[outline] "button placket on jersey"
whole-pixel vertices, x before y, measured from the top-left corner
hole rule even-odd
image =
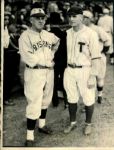
[[[46,57],[44,49],[44,44],[42,48],[43,51],[45,64],[46,66]],[[41,33],[39,33],[39,37],[41,41],[42,43],[43,41],[41,35]]]

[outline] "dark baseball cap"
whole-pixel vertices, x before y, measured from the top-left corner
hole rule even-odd
[[[31,11],[30,16],[33,17],[45,17],[46,15],[43,9],[41,8],[33,8]]]
[[[82,8],[78,6],[72,6],[67,13],[69,16],[72,15],[83,14]]]

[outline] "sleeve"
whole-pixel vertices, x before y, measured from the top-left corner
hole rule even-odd
[[[56,52],[58,48],[60,43],[60,39],[56,36],[54,36],[56,35],[52,33],[52,51],[55,51]]]
[[[94,76],[92,75],[97,76],[98,74],[98,69],[97,68],[99,67],[100,59],[98,58],[101,58],[101,55],[98,44],[98,36],[96,32],[92,32],[91,36],[90,37],[90,44],[91,58],[91,68],[90,75]]]
[[[98,36],[96,32],[92,31],[90,36],[89,47],[91,55],[91,59],[96,59],[102,56],[101,55],[99,48],[99,45]]]
[[[28,38],[27,37],[26,33],[25,35],[22,35],[19,39],[19,52],[21,56],[23,62],[31,67],[34,67],[38,62],[38,57],[33,53],[32,46]]]
[[[111,40],[108,34],[107,34],[103,28],[99,27],[98,29],[100,29],[98,31],[100,39],[103,43],[103,46],[110,46],[111,44]]]
[[[8,48],[9,44],[10,37],[7,29],[5,30],[4,31],[4,38],[3,42],[5,42],[3,44],[4,48]]]

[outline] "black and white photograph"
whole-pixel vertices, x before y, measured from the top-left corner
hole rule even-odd
[[[88,149],[88,150],[95,149],[110,150],[114,148],[114,59],[113,36],[113,0],[30,0],[1,0],[1,39],[0,43],[1,47],[1,74],[1,85],[0,89],[1,95],[1,100],[0,115],[1,119],[0,123],[1,131],[1,149],[6,150],[13,149],[17,150],[26,148],[37,149],[73,149],[77,150]]]

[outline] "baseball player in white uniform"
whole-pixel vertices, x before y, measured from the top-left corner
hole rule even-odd
[[[98,67],[99,59],[101,56],[98,46],[98,37],[95,31],[94,31],[87,27],[83,24],[83,14],[82,9],[76,6],[72,6],[68,12],[69,20],[70,25],[73,27],[68,30],[67,31],[67,68],[65,69],[64,78],[64,85],[67,95],[69,106],[70,124],[64,131],[64,133],[68,133],[75,128],[77,123],[76,118],[77,105],[80,95],[81,95],[83,99],[83,103],[85,104],[86,114],[85,126],[84,130],[84,134],[87,135],[91,134],[91,125],[92,117],[94,109],[95,97],[95,86],[96,80],[95,82],[95,77],[97,74],[96,68]]]
[[[105,32],[103,28],[99,26],[94,24],[94,20],[93,15],[90,11],[86,10],[84,11],[83,12],[84,20],[84,24],[88,26],[95,31],[96,31],[97,35],[98,33],[99,43],[99,49],[101,53],[101,57],[100,62],[98,69],[98,76],[96,77],[97,81],[97,83],[98,97],[97,102],[100,103],[102,102],[102,97],[103,91],[104,81],[106,70],[106,54],[108,51],[111,45],[111,41],[109,35]]]
[[[111,64],[114,64],[114,58],[113,54],[114,56],[113,42],[113,17],[109,15],[110,11],[109,13],[109,9],[105,8],[104,7],[103,12],[104,15],[99,18],[98,22],[98,26],[101,26],[108,34],[110,36],[111,44],[110,48],[108,52],[110,55],[110,60]]]
[[[50,134],[51,132],[47,127],[45,124],[46,120],[46,115],[47,109],[51,101],[53,92],[54,73],[53,69],[54,63],[53,61],[54,55],[59,45],[59,38],[52,33],[50,33],[47,31],[43,30],[44,25],[46,20],[46,15],[43,9],[41,8],[32,8],[30,15],[30,17],[31,27],[22,33],[19,40],[19,47],[20,53],[22,60],[26,65],[26,66],[24,74],[24,91],[28,104],[26,108],[27,126],[27,137],[26,141],[25,146],[29,146],[27,147],[33,146],[34,140],[34,133],[35,125],[38,118],[39,120],[39,132],[44,132],[42,133]]]

